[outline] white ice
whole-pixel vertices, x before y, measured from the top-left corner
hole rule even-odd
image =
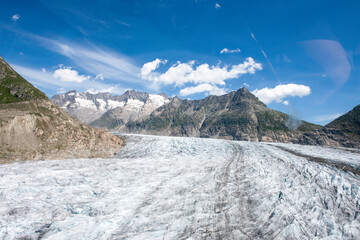
[[[89,159],[53,160],[0,165],[0,239],[143,239],[344,239],[360,239],[360,210],[359,175],[341,170],[329,165],[312,161],[266,143],[238,142],[210,139],[167,137],[128,135],[126,146],[112,159]],[[330,158],[334,154],[338,155],[330,161],[356,162],[360,161],[360,153],[345,153],[341,150],[331,149],[331,154],[325,154],[330,149],[319,147],[314,147],[306,153],[321,153],[322,157]],[[285,147],[302,149],[294,145],[282,144]]]
[[[125,104],[125,102],[114,101],[109,99],[107,102],[108,104],[108,109],[113,109],[119,107],[123,107]]]
[[[86,108],[94,109],[96,110],[97,108],[94,102],[90,100],[85,99],[78,97],[75,98],[76,104],[76,106]]]
[[[171,101],[169,100],[164,97],[160,95],[154,94],[149,94],[149,98],[152,103],[157,107],[159,107],[169,102]]]

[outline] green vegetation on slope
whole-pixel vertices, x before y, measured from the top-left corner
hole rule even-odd
[[[0,57],[0,104],[5,104],[25,101],[32,100],[40,99],[44,99],[48,100],[47,96],[23,78],[18,74]]]

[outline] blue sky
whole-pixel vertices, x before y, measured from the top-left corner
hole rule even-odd
[[[177,95],[183,98],[198,99],[214,94],[219,95],[245,86],[271,108],[285,112],[314,123],[325,124],[360,103],[360,13],[360,1],[213,1],[209,0],[137,1],[44,1],[2,1],[0,11],[0,53],[19,73],[49,96],[74,89],[88,92],[110,91],[114,94],[120,94],[128,89],[158,93],[163,92],[171,96]]]

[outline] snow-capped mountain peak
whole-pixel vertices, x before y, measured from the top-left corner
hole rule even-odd
[[[138,92],[134,90],[129,90],[119,96],[113,96],[110,92],[105,92],[93,94],[88,92],[79,93],[73,90],[63,94],[54,95],[51,100],[65,110],[84,123],[90,123],[100,118],[105,113],[110,110],[120,108],[119,111],[125,114],[127,118],[133,119],[137,117],[142,117],[146,115],[150,115],[151,112],[157,108],[169,102],[169,98],[164,94],[151,94],[143,92]]]

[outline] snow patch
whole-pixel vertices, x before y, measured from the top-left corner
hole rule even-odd
[[[123,107],[125,104],[125,102],[114,101],[112,100],[108,100],[108,109],[113,109],[119,107]]]
[[[75,100],[76,104],[78,107],[87,108],[93,109],[97,110],[97,108],[94,102],[90,100],[85,99],[76,97]]]
[[[99,105],[98,109],[102,111],[106,111],[106,102],[102,99],[96,99],[96,100],[99,104]]]
[[[136,99],[128,99],[127,103],[126,104],[126,108],[131,109],[135,109],[133,110],[140,109],[144,104],[145,103]]]
[[[169,102],[169,100],[164,97],[160,95],[154,94],[149,94],[149,98],[153,104],[154,104],[158,107],[159,107]]]

